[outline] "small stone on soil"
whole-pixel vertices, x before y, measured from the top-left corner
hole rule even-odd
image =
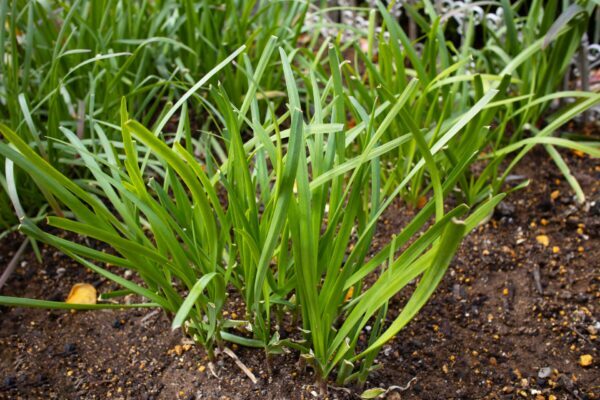
[[[592,365],[593,361],[593,359],[591,355],[587,354],[583,355],[581,355],[580,358],[579,362],[582,367],[587,367]]]
[[[77,349],[76,344],[72,343],[68,343],[64,345],[63,351],[63,355],[71,355],[76,353],[77,351]]]
[[[3,386],[8,389],[13,388],[16,386],[16,378],[12,376],[9,376],[5,378],[4,377]]]
[[[549,245],[549,239],[547,235],[539,235],[537,236],[536,237],[536,241],[546,247]]]
[[[540,369],[538,373],[538,377],[543,379],[546,378],[550,377],[552,373],[552,369],[549,367],[544,367]]]
[[[116,319],[115,319],[112,326],[116,329],[121,329],[125,324],[125,320],[123,320],[118,318]]]
[[[503,201],[496,207],[495,214],[497,214],[497,216],[504,217],[511,217],[514,215],[515,211],[515,207],[513,204]]]

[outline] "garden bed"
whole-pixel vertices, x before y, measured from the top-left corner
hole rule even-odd
[[[562,152],[588,198],[587,207],[577,207],[567,183],[542,149],[530,153],[515,172],[532,179],[530,186],[509,196],[498,208],[493,218],[466,238],[437,291],[422,311],[393,341],[384,346],[377,360],[383,367],[371,374],[365,388],[398,386],[386,394],[390,399],[488,398],[497,399],[525,398],[600,399],[600,356],[598,348],[600,329],[600,270],[600,161],[568,152]],[[263,352],[239,347],[233,350],[259,379],[254,385],[229,357],[221,355],[210,369],[203,349],[188,344],[179,331],[172,332],[165,314],[148,310],[72,312],[0,307],[0,399],[54,399],[73,398],[100,399],[247,399],[308,399],[318,397],[311,370],[298,370],[296,353],[273,358],[271,377],[267,372]],[[39,264],[32,253],[26,255],[3,291],[4,295],[63,301],[75,282],[92,282],[101,293],[109,283],[48,246],[42,246],[43,264]],[[386,243],[390,234],[399,231],[406,219],[406,207],[399,205],[390,208],[380,222],[375,243]],[[15,234],[0,242],[0,264],[6,265],[22,239]],[[337,388],[331,383],[330,398],[358,398],[362,390],[355,388]],[[409,292],[391,301],[389,318],[393,318]],[[592,364],[585,367],[580,365],[582,355],[592,356]]]

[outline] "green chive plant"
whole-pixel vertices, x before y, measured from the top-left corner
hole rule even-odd
[[[242,8],[232,1],[222,2],[202,0],[180,2],[170,1],[146,1],[101,0],[92,2],[76,1],[61,4],[24,0],[0,3],[0,17],[3,26],[0,30],[0,72],[2,76],[0,118],[14,127],[20,134],[22,129],[35,136],[41,121],[45,122],[47,136],[60,137],[59,123],[83,118],[104,120],[119,114],[120,97],[126,96],[130,107],[137,109],[134,116],[147,124],[157,116],[151,112],[187,89],[242,45],[247,46],[247,53],[251,59],[258,58],[271,37],[275,34],[282,41],[295,42],[303,25],[307,5],[299,2],[277,3],[256,0],[244,2]],[[239,105],[246,90],[248,80],[244,69],[228,65],[220,73],[223,82],[234,103]],[[86,124],[80,135],[94,136],[93,126]],[[265,79],[275,83],[281,75],[275,71]]]
[[[507,0],[501,2],[504,17],[495,25],[482,24],[483,46],[478,49],[474,48],[474,36],[471,17],[463,46],[470,48],[473,55],[474,68],[500,74],[510,73],[515,79],[514,89],[520,95],[529,96],[520,100],[515,106],[521,106],[531,103],[536,103],[511,119],[516,134],[513,140],[517,140],[523,136],[519,133],[526,123],[537,125],[541,116],[550,105],[552,100],[573,95],[573,93],[556,93],[589,25],[595,6],[593,1],[580,1],[536,0],[527,5],[523,2],[517,2],[511,5]]]
[[[119,286],[101,297],[109,300],[93,306],[0,296],[0,304],[65,309],[82,308],[160,307],[173,319],[173,328],[181,328],[215,357],[215,349],[229,342],[262,349],[269,356],[294,348],[313,369],[323,391],[332,376],[340,384],[365,383],[378,351],[418,313],[440,282],[464,236],[488,216],[504,196],[499,161],[509,153],[519,151],[514,163],[534,144],[569,147],[600,155],[597,147],[550,136],[562,124],[600,100],[597,94],[581,95],[582,100],[553,118],[530,138],[496,141],[512,118],[550,99],[546,98],[513,107],[532,93],[514,96],[511,89],[520,82],[510,75],[525,61],[525,49],[498,74],[468,74],[466,48],[454,49],[444,38],[444,27],[429,2],[425,2],[430,22],[414,17],[427,33],[421,53],[383,6],[378,6],[391,40],[375,35],[376,13],[371,13],[367,55],[356,49],[355,64],[343,62],[340,49],[324,41],[315,54],[270,36],[262,42],[260,53],[245,45],[221,54],[198,82],[178,85],[178,92],[161,88],[147,104],[125,96],[107,99],[103,108],[91,108],[84,118],[93,134],[81,135],[77,124],[57,123],[55,135],[45,132],[30,112],[12,122],[14,129],[0,123],[0,153],[10,167],[24,171],[50,206],[47,225],[106,243],[112,250],[105,253],[46,231],[39,221],[22,212],[20,229],[33,239],[48,243]],[[398,199],[425,200],[412,220],[380,249],[371,248],[376,226],[383,213]],[[192,21],[190,16],[211,2],[185,3],[186,18],[176,12],[180,6],[170,2],[144,3],[146,7],[162,6],[173,15],[189,44],[204,37],[186,30],[203,23],[207,33],[212,20]],[[390,321],[388,301],[414,281],[417,286],[399,314]],[[236,291],[245,302],[245,313],[238,321],[225,317],[229,294]],[[9,178],[1,181],[15,205],[24,195]],[[113,125],[94,116],[118,106],[119,123]],[[252,22],[262,15],[278,16],[252,6],[243,14]],[[130,71],[117,66],[118,85],[129,87]],[[132,293],[144,300],[137,304],[117,303],[119,297]],[[159,118],[151,119],[138,107],[152,103]],[[473,175],[470,168],[475,161],[487,163],[483,174]],[[193,55],[177,55],[182,63],[193,63]],[[78,172],[70,176],[61,168],[65,163]],[[136,280],[125,278],[124,271],[134,271]],[[292,334],[284,338],[280,330],[292,327]],[[376,45],[379,61],[373,62]],[[234,36],[245,42],[239,30]],[[58,158],[48,156],[51,147]],[[105,68],[100,76],[111,75]]]
[[[160,111],[184,93],[217,65],[223,64],[218,74],[232,101],[239,106],[247,89],[248,75],[244,68],[234,67],[226,58],[242,45],[251,59],[258,58],[274,34],[283,42],[295,43],[300,33],[308,5],[301,2],[276,2],[257,0],[243,2],[203,0],[187,1],[112,0],[55,2],[24,0],[0,1],[0,120],[8,125],[55,167],[66,170],[61,147],[54,139],[64,140],[62,128],[66,127],[95,146],[98,142],[97,129],[104,129],[111,140],[114,130],[106,128],[119,123],[120,98],[125,97],[134,117],[147,126],[161,119]],[[36,191],[36,187],[20,169],[9,167],[0,174],[0,229],[7,229],[15,223],[9,209],[37,210],[48,197]],[[261,94],[276,100],[280,96],[281,71],[269,67],[265,80],[270,81],[272,90]],[[32,195],[22,197],[24,204],[11,204],[11,183]],[[202,107],[208,107],[203,94],[190,98]]]
[[[526,132],[539,139],[574,191],[579,203],[583,203],[585,199],[584,193],[555,146],[548,141],[561,125],[597,104],[600,100],[599,94],[582,91],[569,91],[557,92],[580,45],[596,6],[593,1],[533,1],[528,7],[522,2],[511,4],[505,0],[501,4],[504,19],[495,29],[489,29],[488,24],[483,25],[484,46],[480,49],[473,49],[473,34],[468,35],[464,45],[471,48],[476,69],[480,67],[501,74],[511,74],[515,82],[508,89],[516,93],[518,100],[508,105],[504,120],[500,125],[503,129],[511,129],[513,133],[509,138],[497,132],[495,144],[515,144],[523,140]],[[496,192],[502,185],[507,175],[534,143],[529,143],[511,162],[501,175],[497,176],[493,184]],[[566,98],[573,99],[573,103],[548,115],[551,104]],[[495,164],[501,164],[509,150],[521,146],[495,151]],[[542,118],[550,122],[547,126],[542,126]],[[492,174],[498,173],[495,166]],[[474,31],[471,25],[469,31]]]
[[[328,50],[331,78],[321,83],[310,73],[310,110],[303,109],[288,53],[280,48],[280,57],[288,94],[288,110],[278,118],[271,102],[262,116],[256,95],[275,46],[273,38],[254,69],[248,56],[244,58],[246,69],[252,72],[247,95],[238,109],[219,85],[209,88],[225,151],[224,159],[206,152],[204,162],[195,157],[200,142],[193,140],[185,104],[190,90],[164,116],[180,111],[180,122],[174,135],[149,130],[129,116],[124,99],[121,106],[121,141],[115,142],[98,129],[98,151],[66,127],[61,130],[67,141],[61,144],[81,157],[81,165],[91,177],[72,181],[31,148],[18,134],[2,124],[0,130],[9,144],[0,142],[0,154],[28,172],[43,192],[56,199],[58,213],[47,220],[48,225],[107,243],[115,252],[102,252],[44,231],[29,218],[22,219],[21,228],[27,235],[54,246],[84,265],[122,287],[102,297],[114,298],[133,292],[149,301],[128,306],[161,307],[173,317],[173,327],[181,327],[212,354],[225,341],[263,348],[270,355],[294,347],[315,370],[322,387],[334,373],[340,383],[365,382],[378,349],[409,322],[435,290],[463,236],[488,215],[503,195],[490,198],[469,214],[466,204],[447,210],[443,204],[475,157],[466,157],[449,170],[439,170],[439,158],[448,142],[468,125],[497,93],[493,89],[429,143],[419,129],[412,129],[400,138],[385,143],[381,140],[394,119],[407,108],[417,88],[416,79],[390,102],[368,109],[344,93],[339,57],[334,47]],[[432,180],[431,199],[409,225],[367,261],[377,220],[400,192],[420,170],[427,170]],[[411,138],[419,143],[415,164],[391,195],[382,194],[380,158]],[[386,320],[388,300],[419,276],[421,281],[402,312],[390,325]],[[245,321],[226,320],[221,312],[227,304],[227,288],[238,290],[247,304]],[[286,311],[297,315],[303,324],[299,335],[282,340],[275,325],[283,326]],[[74,308],[69,304],[0,297],[1,304],[41,307]],[[359,124],[348,130],[343,122],[348,108],[361,118]],[[367,343],[360,342],[361,331],[369,321],[374,325]],[[139,284],[123,277],[122,269],[135,271],[143,283]],[[89,308],[120,307],[113,303],[101,303]],[[387,116],[377,123],[375,114],[386,111]],[[244,142],[242,126],[253,134]],[[209,163],[216,172],[207,172]]]
[[[550,135],[565,122],[597,104],[599,94],[587,92],[553,92],[563,76],[566,64],[552,66],[559,55],[567,54],[567,62],[577,47],[578,39],[588,23],[591,7],[571,6],[553,24],[543,29],[535,28],[530,35],[532,44],[524,44],[512,55],[501,58],[505,64],[484,59],[483,53],[495,58],[509,42],[490,43],[482,49],[474,48],[475,36],[475,14],[469,14],[470,6],[466,7],[460,47],[455,46],[447,37],[452,28],[447,15],[439,15],[434,5],[424,1],[421,10],[409,4],[405,5],[406,10],[417,23],[423,34],[417,42],[411,41],[399,23],[382,4],[378,3],[382,27],[378,29],[378,14],[374,9],[369,12],[369,28],[365,35],[366,51],[358,43],[354,43],[354,62],[345,64],[343,68],[349,94],[365,104],[373,104],[378,101],[388,101],[402,91],[410,81],[418,79],[418,95],[411,99],[410,112],[399,113],[383,139],[389,142],[411,130],[422,130],[430,144],[450,124],[481,99],[485,92],[491,88],[498,90],[498,94],[462,133],[449,142],[441,168],[449,168],[465,157],[475,154],[493,153],[483,173],[477,175],[467,172],[459,181],[458,187],[465,203],[474,205],[494,194],[500,193],[505,179],[516,163],[534,144],[522,142],[524,129],[533,130],[542,114],[554,100],[570,96],[578,100],[573,106],[557,111],[547,119],[553,121],[552,126],[536,133],[573,187],[579,200],[583,202],[583,193],[555,148],[562,145],[575,146],[573,142],[559,141],[554,145],[541,137]],[[385,159],[387,167],[382,168],[384,187],[389,191],[414,167],[418,143],[412,139],[405,142]],[[401,195],[408,202],[416,205],[422,202],[432,180],[424,171],[416,175]],[[507,169],[500,173],[499,167],[508,151],[500,149],[507,144],[516,145],[510,149],[525,148]],[[527,17],[537,21],[540,15],[541,2],[536,2]],[[595,154],[593,147],[576,144],[587,152]],[[544,68],[537,69],[533,61],[539,57]],[[550,8],[545,14],[553,16],[554,8]],[[538,70],[546,75],[535,76]]]

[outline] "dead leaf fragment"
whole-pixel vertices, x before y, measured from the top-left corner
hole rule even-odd
[[[352,299],[354,292],[354,287],[350,287],[347,292],[345,296],[344,301],[345,302],[350,301],[348,300]]]
[[[97,298],[97,293],[95,288],[91,284],[85,283],[77,283],[72,287],[68,296],[65,303],[72,304],[96,304]]]

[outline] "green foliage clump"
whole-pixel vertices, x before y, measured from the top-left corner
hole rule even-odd
[[[19,171],[49,207],[40,211],[52,227],[108,244],[113,251],[105,253],[46,231],[20,205],[27,186],[18,189],[12,172],[0,180],[6,196],[0,199],[0,222],[5,230],[12,225],[11,204],[19,210],[20,230],[36,241],[48,243],[122,288],[101,297],[112,300],[132,293],[145,301],[127,305],[104,302],[86,308],[159,307],[172,317],[174,328],[181,328],[213,355],[229,342],[262,349],[268,357],[294,348],[315,370],[322,385],[335,374],[338,384],[365,383],[379,349],[410,321],[433,294],[464,237],[490,215],[509,190],[503,183],[514,165],[536,144],[543,144],[583,201],[584,195],[555,147],[566,147],[600,157],[599,146],[552,136],[563,124],[600,102],[599,93],[555,91],[566,66],[551,67],[561,54],[572,55],[593,8],[585,5],[570,6],[554,21],[558,9],[534,2],[525,18],[524,41],[514,41],[516,25],[507,19],[505,37],[485,30],[485,50],[474,49],[472,16],[459,47],[446,40],[448,23],[427,1],[423,2],[424,18],[417,7],[408,7],[424,34],[415,44],[383,5],[370,12],[365,51],[357,41],[343,44],[313,34],[310,48],[295,48],[307,10],[304,2],[287,5],[247,1],[241,11],[228,2],[222,7],[209,1],[145,2],[137,15],[128,2],[71,3],[62,22],[35,33],[32,29],[47,3],[27,2],[20,14],[3,3],[0,15],[10,15],[8,42],[12,61],[1,66],[5,82],[0,149],[8,171]],[[376,226],[390,205],[400,202],[417,207],[413,218],[381,248],[372,249]],[[0,296],[0,304],[67,309],[87,306]],[[389,301],[414,281],[418,284],[399,314],[391,318]],[[578,99],[573,105],[553,113],[542,128],[536,125],[553,100],[570,96]],[[224,316],[232,292],[244,299],[245,314],[236,320]],[[14,51],[25,14],[27,22],[24,54]],[[502,1],[507,16],[520,8]],[[279,332],[290,326],[298,329],[284,339]],[[508,168],[500,169],[501,162],[516,151]],[[88,58],[82,48],[90,48],[100,57]],[[134,271],[137,279],[126,279],[123,271]],[[355,60],[341,61],[350,48]],[[484,167],[476,174],[471,168],[476,161]],[[69,99],[82,100],[82,109]]]

